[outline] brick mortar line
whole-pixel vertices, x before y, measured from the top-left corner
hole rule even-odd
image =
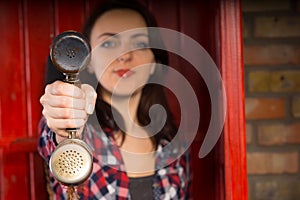
[[[287,71],[300,70],[300,64],[298,65],[293,65],[289,64],[285,65],[269,65],[271,66],[263,65],[245,65],[244,63],[244,72],[257,71]]]
[[[247,149],[247,153],[275,153],[273,154],[280,153],[292,153],[297,152],[299,156],[300,147],[299,149],[299,144],[292,144],[280,145],[264,146],[257,144],[256,146],[252,146],[252,148],[251,149]]]
[[[286,116],[287,120],[292,120],[294,119],[293,114],[292,106],[292,102],[294,95],[289,95],[287,98],[286,103],[285,101],[286,106],[285,104],[286,108]]]
[[[273,91],[263,92],[254,92],[246,91],[245,94],[246,99],[248,97],[259,97],[274,98],[279,97],[277,98],[284,97],[292,97],[296,96],[300,94],[299,92],[277,92]]]
[[[245,123],[249,124],[251,123],[257,126],[264,125],[269,125],[278,124],[278,123],[287,125],[291,124],[300,123],[300,120],[295,118],[292,120],[285,120],[285,121],[278,119],[262,120],[247,120],[247,122]],[[299,147],[300,149],[300,146]]]
[[[245,98],[264,98],[268,99],[275,98],[286,98],[291,94],[289,93],[281,93],[277,92],[279,93],[271,92],[271,91],[266,93],[262,92],[261,93],[255,92],[257,93],[250,93],[250,91],[247,91],[245,96]],[[293,94],[292,96],[294,96]]]
[[[300,37],[286,37],[278,38],[280,37],[275,38],[271,38],[255,37],[248,38],[250,37],[243,39],[244,43],[243,45],[245,46],[248,45],[282,45],[299,46],[300,44]]]
[[[281,179],[285,180],[286,178],[286,181],[290,180],[299,181],[299,176],[295,176],[295,174],[284,173],[282,174],[265,174],[261,175],[255,174],[248,175],[250,179],[255,179],[254,181],[255,183],[255,180],[259,180],[262,181],[266,179],[272,180],[281,181]],[[251,180],[252,181],[254,180]]]
[[[291,9],[287,10],[283,10],[273,11],[275,10],[269,11],[244,11],[242,8],[242,15],[243,19],[245,17],[253,19],[261,17],[281,17],[292,16],[290,17],[298,16],[300,13],[300,12]]]

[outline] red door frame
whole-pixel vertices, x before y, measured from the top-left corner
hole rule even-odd
[[[241,5],[241,1],[220,1],[220,21],[219,25],[220,31],[220,44],[221,70],[222,77],[226,88],[228,107],[227,119],[225,123],[224,132],[224,152],[225,168],[224,166],[225,174],[225,193],[226,199],[232,199],[241,200],[248,199],[247,182],[246,151],[245,113],[244,96],[244,74],[243,51],[242,22]]]

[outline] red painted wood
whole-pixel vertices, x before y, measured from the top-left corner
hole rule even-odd
[[[29,153],[29,173],[31,186],[30,189],[31,200],[45,198],[46,190],[45,184],[40,184],[45,177],[39,177],[38,174],[44,171],[43,162],[41,159],[38,163],[34,157],[37,156],[29,152],[35,152],[37,145],[37,128],[39,120],[41,116],[41,106],[39,103],[39,99],[42,93],[44,86],[43,86],[45,71],[45,64],[46,58],[49,53],[49,48],[51,41],[51,37],[53,34],[53,9],[51,1],[43,1],[35,2],[25,1],[23,5],[24,15],[24,36],[25,46],[24,50],[25,54],[26,79],[27,93],[27,109],[28,129],[27,133],[29,138],[22,139],[22,138],[15,140],[9,147],[10,152],[13,152],[22,150]]]
[[[27,135],[27,121],[26,82],[26,74],[24,66],[24,43],[23,32],[24,24],[23,17],[22,2],[17,0],[10,1],[0,1],[0,11],[1,15],[0,24],[3,31],[0,31],[0,40],[1,46],[0,51],[1,69],[0,67],[1,81],[0,87],[1,97],[1,103],[0,107],[1,111],[1,137],[23,137]],[[1,172],[2,174],[0,186],[1,190],[1,199],[19,199],[21,193],[24,200],[29,199],[30,191],[29,193],[30,182],[28,174],[29,166],[27,154],[13,153],[2,151],[3,155],[1,156],[2,168]]]
[[[148,6],[149,10],[153,13],[156,18],[158,22],[159,27],[167,28],[175,30],[179,30],[179,16],[179,5],[177,0],[166,0],[162,1],[156,0],[152,0],[148,2]]]
[[[158,25],[160,28],[164,28],[171,29],[177,31],[179,31],[179,21],[178,19],[179,15],[179,11],[178,7],[179,5],[177,1],[168,0],[162,1],[156,0],[152,0],[148,2],[148,8],[155,17],[157,19]],[[176,97],[171,91],[167,90],[166,91],[166,95],[167,97],[175,119],[175,123],[179,125],[181,116],[179,103],[177,102]],[[169,66],[177,70],[177,71],[181,71],[181,67],[179,60],[180,58],[176,55],[172,53],[169,52]],[[175,88],[180,88],[180,84],[178,81],[174,81],[174,78],[167,74],[166,79],[166,84],[171,86]],[[170,39],[168,35],[162,33],[163,40],[167,43],[169,42],[166,42]],[[175,94],[178,95],[180,94]]]
[[[201,114],[198,133],[191,146],[192,158],[192,170],[193,174],[192,187],[193,198],[196,199],[200,197],[204,199],[211,200],[215,199],[222,200],[224,195],[224,186],[222,178],[222,171],[223,167],[222,162],[222,155],[219,155],[218,150],[222,148],[222,137],[220,140],[206,157],[199,159],[198,154],[200,148],[207,131],[211,116],[210,103],[210,96],[205,82],[197,70],[187,62],[181,61],[182,68],[181,72],[188,79],[194,90],[197,96]],[[179,3],[180,23],[180,31],[198,42],[210,55],[217,62],[218,55],[216,51],[215,40],[214,36],[218,30],[216,30],[214,26],[216,19],[217,6],[215,8],[216,1],[196,1],[194,2],[181,0]],[[182,43],[183,52],[186,44]],[[181,91],[185,91],[183,87]]]
[[[221,57],[222,75],[225,85],[227,94],[228,108],[227,120],[225,124],[224,133],[225,172],[225,179],[226,199],[235,200],[244,200],[248,199],[247,190],[246,154],[245,126],[244,103],[244,77],[243,64],[242,31],[241,24],[242,20],[241,13],[241,2],[238,0],[221,0],[220,5],[220,22],[219,27],[221,31],[220,34]]]
[[[200,112],[200,116],[199,129],[197,135],[192,144],[191,148],[192,164],[192,168],[193,176],[191,188],[193,194],[193,198],[196,199],[200,197],[204,199],[211,200],[215,199],[214,184],[215,183],[214,176],[214,168],[211,166],[214,166],[214,152],[212,152],[203,159],[199,159],[198,154],[201,145],[207,129],[210,117],[210,104],[209,95],[204,82],[199,73],[192,65],[182,60],[181,61],[181,72],[189,81],[193,88],[197,96],[199,105]],[[179,5],[180,21],[180,32],[190,37],[195,40],[200,44],[203,37],[202,35],[204,31],[200,32],[199,30],[207,30],[208,25],[203,20],[202,15],[209,16],[210,14],[206,12],[207,8],[202,5],[206,2],[199,2],[201,1],[193,2],[180,0]],[[181,45],[183,52],[185,48],[185,45],[182,41]],[[205,41],[210,40],[206,36]],[[181,89],[184,96],[184,88]]]
[[[4,154],[3,150],[0,146],[0,198],[1,200],[3,199],[3,195],[1,194],[4,194],[4,186],[3,181],[4,183],[3,179],[4,180],[3,168],[4,168],[2,160],[3,160]]]
[[[28,153],[35,152],[37,147],[37,143],[38,141],[37,137],[28,137],[24,138],[18,137],[11,137],[9,138],[1,138],[0,141],[0,147],[8,152],[21,153]]]
[[[1,197],[4,199],[12,200],[15,199],[20,199],[21,197],[25,200],[30,199],[30,180],[28,174],[29,168],[28,155],[21,153],[17,153],[5,152],[4,150],[4,155],[2,160],[3,164],[3,178],[1,181],[2,190]]]
[[[49,54],[50,50],[49,48],[51,43],[53,31],[53,21],[52,2],[44,0],[36,2],[26,1],[24,5],[24,11],[25,27],[26,27],[24,35],[25,41],[25,54],[26,76],[27,93],[28,119],[28,123],[30,126],[28,129],[28,136],[37,136],[37,126],[41,116],[41,106],[39,102],[39,99],[43,92],[44,88],[43,84],[45,76],[45,65],[46,59]]]
[[[85,8],[86,10],[85,13],[87,17],[98,5],[104,1],[105,0],[86,0],[85,3]]]
[[[27,124],[26,117],[26,96],[24,60],[23,50],[24,42],[23,38],[22,21],[18,21],[22,18],[22,10],[21,2],[17,0],[5,2],[1,0],[1,11],[0,26],[5,28],[0,33],[0,41],[2,48],[0,48],[0,55],[1,65],[0,69],[1,79],[0,89],[1,95],[1,134],[3,136],[13,136],[26,135]]]
[[[85,7],[86,5],[83,0],[62,0],[64,1],[58,0],[54,0],[55,26],[55,33],[56,35],[64,31],[71,30],[77,31],[81,31],[82,25],[84,18]]]

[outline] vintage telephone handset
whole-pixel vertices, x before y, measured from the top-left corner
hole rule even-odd
[[[79,185],[89,178],[92,171],[93,158],[91,148],[82,140],[75,137],[78,129],[75,127],[66,130],[69,134],[68,138],[60,143],[52,154],[49,163],[50,170],[55,178],[60,182],[68,187],[69,200],[74,198],[74,186]],[[67,31],[58,35],[53,41],[51,46],[50,55],[52,61],[55,67],[65,75],[64,81],[77,86],[80,87],[80,81],[78,77],[79,72],[90,62],[90,55],[91,49],[88,40],[80,33],[73,31]]]

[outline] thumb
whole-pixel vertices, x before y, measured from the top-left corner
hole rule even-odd
[[[91,86],[87,84],[83,84],[82,83],[81,88],[85,94],[85,98],[86,102],[85,109],[88,114],[92,114],[94,110],[97,96],[97,94],[92,86]]]

